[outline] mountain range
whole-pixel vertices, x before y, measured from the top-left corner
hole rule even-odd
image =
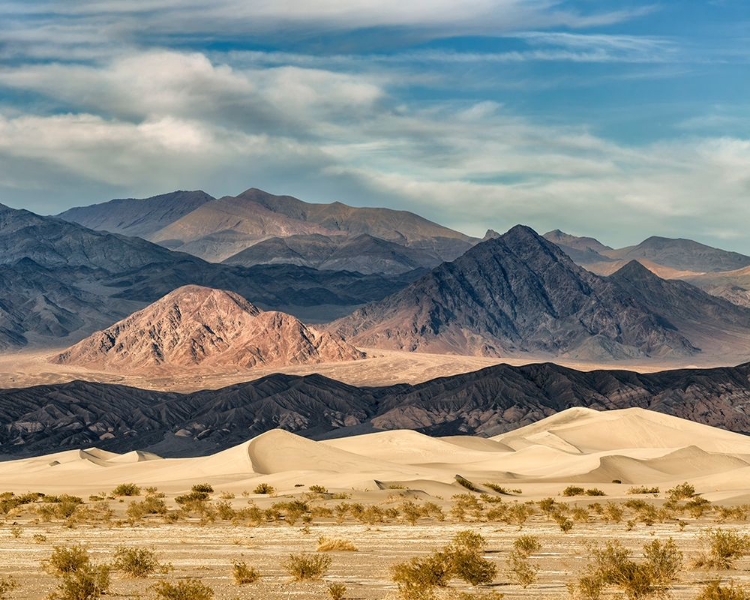
[[[52,359],[55,363],[91,367],[101,370],[125,373],[164,370],[174,373],[198,367],[224,368],[244,368],[353,360],[364,358],[364,354],[329,333],[308,327],[291,315],[274,311],[262,311],[236,293],[191,285],[179,288],[151,305],[102,331],[95,333]]]
[[[413,213],[383,208],[364,208],[348,206],[339,202],[328,204],[310,204],[289,196],[278,196],[253,188],[235,197],[230,196],[214,199],[201,191],[172,193],[143,200],[117,200],[87,207],[70,209],[59,215],[63,219],[76,222],[89,228],[139,236],[167,247],[189,253],[212,262],[224,261],[265,240],[294,237],[307,238],[311,253],[315,253],[320,238],[329,238],[333,245],[341,245],[341,238],[366,236],[411,249],[411,253],[401,250],[415,263],[412,267],[431,267],[443,261],[457,258],[478,240],[432,222]],[[260,254],[251,255],[256,262],[248,263],[249,257],[232,260],[234,264],[258,264]],[[377,261],[365,267],[372,273]],[[360,244],[359,249],[366,252],[369,246]],[[303,240],[297,239],[298,255]],[[315,266],[312,261],[294,262]],[[374,248],[376,255],[383,252],[381,248]]]
[[[191,255],[173,251],[140,238],[94,230],[54,217],[46,217],[0,205],[0,282],[4,286],[0,302],[0,349],[12,349],[27,346],[59,347],[107,327],[180,287],[193,284],[234,291],[262,308],[280,309],[307,319],[322,321],[348,313],[356,307],[394,292],[420,274],[420,270],[394,276],[370,275],[345,271],[324,271],[291,265],[260,265],[249,268],[209,263]]]
[[[650,237],[637,245],[618,249],[611,248],[590,237],[578,237],[557,230],[546,233],[544,237],[557,245],[580,266],[600,275],[610,275],[632,260],[636,260],[662,278],[684,280],[713,295],[724,298],[736,304],[750,307],[750,257],[737,253],[710,247],[688,239],[673,239],[661,237]]]
[[[689,369],[643,374],[619,370],[582,372],[547,363],[515,367],[500,365],[474,372],[412,385],[358,388],[317,375],[304,376],[274,375],[221,389],[182,394],[76,381],[70,383],[0,391],[0,449],[6,455],[36,455],[67,448],[97,447],[112,451],[149,450],[164,456],[197,455],[216,452],[278,427],[315,439],[321,439],[393,429],[414,429],[432,435],[478,434],[491,437],[577,406],[605,410],[634,407],[644,408],[741,433],[750,433],[750,365],[703,370]]]
[[[453,262],[443,264],[395,294],[364,307],[331,324],[330,328],[357,346],[405,350],[498,356],[532,353],[592,360],[617,359],[640,356],[655,357],[689,356],[700,352],[700,347],[733,328],[739,336],[734,343],[746,345],[750,329],[750,311],[703,292],[686,283],[664,281],[633,261],[610,277],[600,277],[575,264],[560,248],[525,226],[516,226],[505,234],[480,243]]]

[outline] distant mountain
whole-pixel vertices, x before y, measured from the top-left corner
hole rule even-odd
[[[591,238],[573,236],[557,230],[544,236],[557,245],[580,266],[600,275],[611,275],[635,259],[661,278],[685,280],[711,294],[741,306],[750,307],[750,256],[713,248],[690,240],[652,237],[637,245],[619,249],[612,249]]]
[[[0,391],[0,453],[7,455],[36,455],[67,448],[97,447],[120,452],[134,449],[150,450],[166,456],[207,454],[224,449],[277,427],[318,439],[393,429],[414,429],[433,435],[476,434],[491,436],[524,426],[572,407],[585,407],[601,410],[639,407],[750,435],[750,364],[731,368],[678,370],[647,374],[613,370],[582,372],[547,363],[517,367],[499,365],[474,372],[412,385],[358,388],[317,375],[305,376],[275,375],[221,389],[182,394],[76,381],[70,383]]]
[[[211,368],[271,366],[353,360],[364,358],[364,354],[328,333],[309,328],[291,315],[275,311],[263,312],[238,294],[192,285],[177,289],[155,303],[102,331],[93,334],[54,358],[53,362],[118,372],[138,372],[166,368],[172,373],[198,366]]]
[[[366,303],[393,293],[417,277],[420,271],[396,276],[371,275],[349,272],[322,271],[289,265],[245,267],[212,264],[187,254],[175,252],[139,238],[92,230],[54,217],[42,217],[24,210],[16,210],[0,205],[0,349],[18,348],[29,345],[55,347],[69,344],[111,324],[182,286],[194,284],[229,290],[240,294],[265,309],[278,309],[319,322],[338,317]]]
[[[72,209],[59,216],[96,228],[141,236],[171,249],[178,249],[213,262],[221,262],[263,240],[295,236],[357,237],[363,234],[426,253],[435,261],[452,260],[462,254],[478,240],[434,223],[410,212],[381,208],[358,208],[336,202],[329,204],[310,204],[289,196],[276,196],[253,188],[235,197],[211,198],[202,192],[177,192],[145,200],[118,200],[89,207]],[[379,261],[377,249],[373,261]],[[275,246],[266,246],[266,253]]]
[[[311,235],[298,235],[282,238],[271,238],[258,243],[225,260],[224,264],[232,264],[250,266],[261,264],[295,264],[324,270],[347,271],[354,271],[366,274],[378,273],[393,274],[405,273],[420,268],[433,268],[442,262],[438,257],[428,252],[404,246],[365,234],[361,234],[353,237],[341,236],[328,237],[317,234]]]
[[[660,237],[651,237],[637,245],[612,251],[607,254],[611,259],[626,261],[644,259],[649,260],[657,264],[681,271],[704,272],[712,272],[736,270],[750,266],[750,257],[737,253],[713,248],[691,240],[683,239],[672,239]]]
[[[559,247],[575,262],[580,265],[602,262],[608,262],[611,260],[605,254],[613,249],[590,237],[579,237],[567,234],[558,229],[547,233],[543,237]]]
[[[171,193],[160,195],[145,199],[117,199],[107,202],[84,207],[73,208],[58,215],[61,219],[79,224],[91,229],[100,230],[148,239],[153,234],[215,198],[202,191],[177,191]]]
[[[589,359],[607,359],[640,356],[688,356],[699,351],[674,326],[611,281],[597,276],[579,267],[560,249],[527,227],[516,226],[501,237],[480,243],[454,262],[444,264],[392,296],[367,306],[330,325],[331,329],[358,346],[496,356],[533,352]]]
[[[737,270],[750,266],[750,257],[737,253],[714,248],[688,239],[675,239],[653,236],[636,245],[618,249],[609,248],[593,238],[572,236],[558,230],[546,233],[544,237],[564,250],[579,265],[588,267],[599,274],[609,274],[633,260],[637,260],[656,271],[661,268],[665,274],[670,270],[676,273],[701,273]]]

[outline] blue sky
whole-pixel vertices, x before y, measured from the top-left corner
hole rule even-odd
[[[523,222],[542,232],[555,228],[597,237],[615,247],[637,242],[650,235],[691,238],[750,254],[750,69],[750,6],[743,0],[622,1],[594,0],[380,0],[265,1],[219,0],[0,1],[0,203],[48,214],[117,197],[143,197],[177,189],[202,189],[218,197],[256,187],[312,201],[402,207],[475,235]]]

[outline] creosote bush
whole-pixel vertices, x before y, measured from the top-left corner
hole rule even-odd
[[[208,483],[197,484],[192,486],[191,490],[194,492],[201,493],[210,494],[214,492],[212,485]]]
[[[710,582],[702,589],[700,594],[696,598],[696,600],[750,600],[750,590],[732,581],[723,586],[720,580]]]
[[[112,495],[116,497],[126,497],[139,496],[141,492],[140,487],[135,484],[131,483],[121,483],[112,491]]]
[[[667,497],[672,501],[676,501],[693,498],[696,494],[694,486],[686,482],[681,484],[680,484],[671,489],[667,490]]]
[[[750,552],[750,536],[729,530],[719,529],[710,529],[702,532],[701,537],[704,547],[704,551],[695,562],[695,566],[699,568],[707,568],[721,570],[729,570],[733,568],[736,561]]]
[[[238,562],[233,563],[232,571],[233,579],[237,585],[242,585],[251,584],[259,580],[261,576],[258,570],[249,566],[244,562]]]
[[[261,483],[256,486],[253,492],[254,494],[263,495],[271,495],[275,493],[275,488],[269,484],[265,483]]]
[[[328,585],[327,590],[329,597],[333,600],[343,600],[347,589],[345,585],[340,583],[332,583]]]
[[[90,559],[87,548],[81,545],[77,545],[72,547],[58,546],[54,546],[52,554],[45,565],[50,573],[54,575],[62,575],[80,570],[90,565]]]
[[[574,583],[569,585],[569,590],[572,596],[584,600],[598,600],[607,587],[617,587],[628,600],[640,600],[654,596],[662,596],[666,595],[672,583],[676,578],[682,566],[682,555],[671,538],[665,542],[654,540],[644,546],[644,559],[638,562],[634,561],[630,552],[617,541],[607,543],[605,548],[592,548],[593,561],[587,568],[585,574]]]
[[[535,536],[528,535],[517,538],[514,542],[513,547],[507,559],[508,572],[510,579],[524,588],[524,589],[536,582],[538,575],[539,567],[530,563],[530,555],[541,550],[541,544]]]
[[[108,565],[87,565],[61,576],[61,580],[56,589],[50,596],[50,600],[95,600],[106,594],[110,584],[110,570]]]
[[[115,552],[113,565],[114,569],[122,572],[131,577],[138,578],[144,578],[163,568],[153,551],[143,548],[121,546],[117,548]]]
[[[17,581],[11,576],[0,576],[0,600],[6,600],[9,596],[10,593],[19,587]]]
[[[487,542],[480,534],[470,531],[462,531],[457,534],[449,546],[426,557],[416,557],[404,563],[396,565],[392,568],[392,579],[398,585],[399,593],[404,600],[432,600],[435,596],[435,589],[447,586],[450,580],[455,577],[474,585],[491,583],[496,573],[496,566],[491,561],[484,559],[482,554]]]
[[[212,600],[214,593],[210,587],[202,583],[199,579],[190,579],[182,580],[176,583],[171,583],[166,581],[158,582],[152,588],[157,597],[163,600]]]
[[[317,555],[301,553],[297,554],[291,554],[284,566],[289,574],[297,581],[314,580],[319,580],[325,575],[332,561],[330,557],[326,555]]]

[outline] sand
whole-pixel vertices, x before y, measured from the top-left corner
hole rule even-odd
[[[455,480],[458,474],[481,486],[487,482],[523,488],[523,497],[533,499],[559,493],[562,485],[573,482],[595,484],[612,497],[625,496],[628,485],[660,485],[663,489],[685,481],[694,482],[699,493],[729,501],[750,496],[750,437],[637,408],[603,412],[575,407],[526,427],[489,439],[465,437],[432,438],[413,431],[391,431],[318,442],[281,430],[270,431],[237,446],[211,456],[197,458],[163,459],[153,454],[134,452],[120,455],[95,449],[72,450],[46,456],[0,463],[0,490],[74,493],[82,496],[110,489],[122,481],[154,486],[173,494],[187,491],[195,482],[210,481],[218,491],[242,492],[262,482],[272,484],[281,493],[293,493],[316,484],[365,496],[395,486],[445,498],[464,490]]]

